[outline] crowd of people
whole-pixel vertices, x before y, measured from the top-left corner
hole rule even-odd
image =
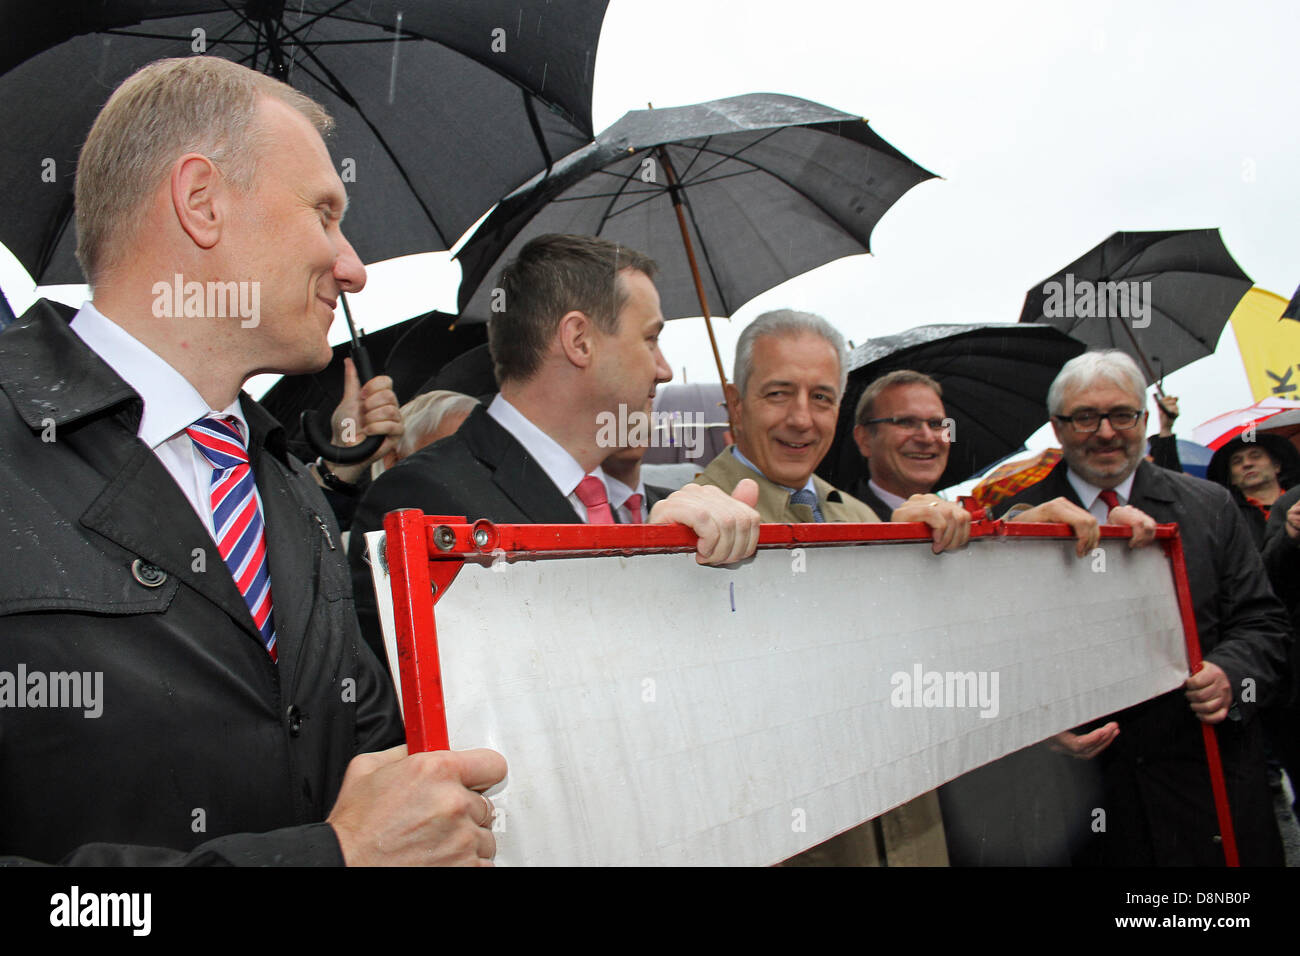
[[[0,513],[22,556],[0,587],[0,671],[29,676],[0,707],[0,853],[17,863],[490,864],[495,848],[489,790],[507,775],[506,756],[487,750],[406,754],[363,541],[397,507],[506,523],[682,523],[697,533],[700,564],[731,564],[754,553],[760,522],[924,522],[936,556],[968,545],[971,511],[934,493],[949,458],[942,383],[918,372],[896,371],[872,383],[854,408],[854,437],[871,477],[844,491],[815,474],[833,439],[847,377],[845,340],[823,317],[787,309],[758,316],[741,334],[726,397],[735,441],[688,485],[672,491],[642,481],[640,448],[609,448],[600,438],[601,415],[649,409],[657,386],[670,379],[652,259],[597,237],[551,235],[529,241],[499,278],[506,308],[488,324],[497,393],[488,401],[441,391],[400,406],[386,376],[362,384],[349,365],[335,432],[386,438],[370,464],[302,463],[288,451],[283,427],[240,391],[252,373],[317,371],[331,357],[326,337],[338,296],[362,288],[366,272],[341,231],[347,197],[324,144],[330,117],[291,87],[219,58],[155,62],[124,82],[102,110],[81,154],[76,187],[78,254],[94,295],[79,311],[41,301],[0,337]],[[1000,863],[1215,865],[1224,862],[1199,726],[1216,726],[1243,863],[1283,862],[1266,776],[1264,727],[1287,771],[1296,766],[1290,619],[1300,598],[1300,491],[1291,458],[1267,441],[1224,448],[1220,484],[1194,479],[1146,460],[1146,381],[1123,353],[1085,353],[1060,370],[1046,407],[1064,456],[1048,476],[1000,505],[999,518],[1068,524],[1081,558],[1097,547],[1101,523],[1129,526],[1133,548],[1150,546],[1158,523],[1179,523],[1205,663],[1181,688],[988,765],[786,861],[792,865],[928,865]],[[198,282],[260,281],[262,313],[252,325],[218,316],[157,317],[149,298],[157,277]],[[101,714],[57,702],[49,684],[35,700],[30,675],[99,675]],[[351,529],[346,546],[331,505],[346,499]],[[1089,809],[1106,806],[1110,825],[1096,832]]]

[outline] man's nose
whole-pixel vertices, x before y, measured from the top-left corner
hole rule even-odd
[[[1111,423],[1109,417],[1102,417],[1099,422],[1098,426],[1097,435],[1103,438],[1110,438],[1116,436],[1118,433]]]
[[[673,375],[672,370],[660,348],[656,346],[655,354],[656,360],[656,384],[663,384],[671,381]]]
[[[333,274],[339,284],[342,291],[352,293],[361,291],[366,282],[366,270],[359,257],[340,230],[337,243],[338,254],[335,260]]]
[[[787,424],[794,428],[805,429],[811,427],[812,420],[810,399],[808,395],[800,393],[796,395],[787,407]]]

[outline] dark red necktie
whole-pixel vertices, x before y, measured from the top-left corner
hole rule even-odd
[[[1117,494],[1113,489],[1106,489],[1101,491],[1099,497],[1107,506],[1109,515],[1109,510],[1119,506],[1119,502]]]

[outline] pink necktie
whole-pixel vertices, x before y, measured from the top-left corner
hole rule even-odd
[[[630,517],[630,523],[643,523],[642,507],[643,495],[635,493],[627,498],[625,504]]]
[[[593,475],[588,475],[582,479],[575,490],[576,495],[586,508],[587,512],[587,524],[611,524],[615,523],[607,498],[605,486],[599,478]]]

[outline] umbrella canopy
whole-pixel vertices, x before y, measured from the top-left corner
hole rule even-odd
[[[856,405],[864,389],[877,378],[894,370],[909,369],[927,374],[942,385],[945,413],[954,420],[948,465],[937,486],[942,489],[969,478],[1020,447],[1048,418],[1046,399],[1049,386],[1065,362],[1084,351],[1083,344],[1049,326],[1003,323],[980,325],[936,325],[919,327],[900,334],[871,339],[858,346],[850,356],[848,385],[841,403],[835,441],[817,472],[836,486],[851,491],[856,482],[868,478],[867,468],[852,435]]]
[[[456,326],[454,316],[435,311],[366,335],[363,341],[373,360],[380,361],[377,373],[391,375],[399,403],[404,403],[432,387],[429,383],[437,370],[465,352],[481,345],[486,350],[484,326]],[[284,376],[259,400],[285,427],[290,441],[294,443],[304,441],[300,420],[302,411],[315,410],[327,421],[343,395],[343,359],[350,354],[350,342],[334,346],[334,354],[328,366],[318,373]]]
[[[1189,440],[1177,439],[1176,444],[1177,452],[1180,464],[1184,473],[1200,478],[1206,478],[1208,467],[1214,454],[1212,450],[1204,446]]]
[[[1012,461],[994,468],[973,488],[971,494],[982,507],[989,508],[1044,479],[1063,457],[1060,448],[1049,448],[1028,458]]]
[[[1195,428],[1194,437],[1198,443],[1216,451],[1238,436],[1248,431],[1268,433],[1291,439],[1300,448],[1300,402],[1276,398],[1267,398],[1255,405],[1222,414],[1210,419]]]
[[[538,178],[502,201],[456,255],[464,269],[459,303],[465,321],[486,321],[491,315],[492,286],[501,268],[528,240],[548,232],[602,236],[654,257],[662,270],[656,279],[665,318],[713,314],[728,315],[758,294],[794,276],[838,258],[868,251],[871,231],[887,210],[915,184],[934,177],[874,133],[862,118],[798,98],[773,94],[751,94],[677,108],[629,112],[588,146],[562,159],[548,177]],[[686,251],[674,198],[682,200],[682,221],[698,264],[699,288]]]
[[[1117,232],[1065,268],[1028,291],[1020,322],[1054,325],[1094,349],[1116,348],[1127,352],[1143,367],[1149,384],[1156,384],[1163,375],[1213,353],[1229,316],[1253,283],[1227,251],[1217,229],[1153,232]]]
[[[596,48],[606,6],[605,0],[559,5],[543,0],[433,0],[416,4],[384,0],[129,0],[52,4],[0,0],[0,130],[0,193],[5,199],[0,238],[39,284],[83,281],[73,255],[72,200],[75,160],[95,117],[112,90],[136,69],[157,58],[204,53],[228,58],[282,79],[327,107],[338,125],[329,145],[351,197],[346,232],[364,262],[448,248],[501,196],[592,138],[590,107]]]

